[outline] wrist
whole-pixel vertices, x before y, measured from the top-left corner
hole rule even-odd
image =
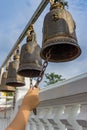
[[[28,105],[22,104],[20,107],[21,110],[24,110],[31,111]]]

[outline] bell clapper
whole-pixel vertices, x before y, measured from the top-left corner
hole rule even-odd
[[[30,78],[30,88],[33,87],[32,80],[32,78]]]
[[[37,81],[34,87],[37,87],[42,80],[44,75],[44,73],[48,65],[48,61],[51,56],[50,51],[51,53],[51,48],[48,53],[46,55],[46,60],[44,61],[42,69],[37,79]]]
[[[7,92],[6,95],[6,101],[5,106],[6,104],[5,108],[4,117],[5,120],[6,118],[6,114],[7,110],[6,106],[7,108]]]
[[[13,96],[14,94],[13,99],[13,109],[14,111],[16,100],[16,91],[14,91],[14,92]]]
[[[36,84],[35,83],[34,87],[38,87],[39,83],[42,81],[44,74],[45,71],[48,65],[48,60],[51,56],[51,52],[50,54],[51,50],[51,48],[47,54],[46,53],[46,58],[48,58],[44,61],[43,65],[42,70],[39,75],[37,79]],[[37,115],[37,111],[36,108],[34,109],[33,110],[34,115]]]

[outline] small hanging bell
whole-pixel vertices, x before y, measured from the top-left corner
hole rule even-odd
[[[51,55],[49,59],[47,60],[50,62],[64,62],[73,60],[78,57],[81,53],[81,50],[78,44],[76,36],[75,29],[76,28],[75,23],[71,15],[64,7],[64,5],[62,1],[55,0],[55,1],[51,6],[50,11],[45,17],[43,27],[43,36],[42,49],[40,54],[42,59],[46,60],[47,58],[46,56],[50,49],[50,55]]]
[[[21,87],[25,85],[24,77],[17,74],[17,72],[19,65],[19,60],[20,58],[19,53],[19,49],[17,49],[17,51],[15,55],[14,56],[14,61],[11,61],[9,64],[7,77],[6,81],[6,85],[12,86],[15,87]]]
[[[40,47],[37,43],[36,39],[36,35],[34,31],[30,31],[32,32],[29,34],[28,33],[27,40],[26,39],[27,43],[22,46],[20,56],[20,62],[18,72],[18,74],[23,76],[26,77],[38,77],[42,69],[42,61],[40,55]]]
[[[11,86],[6,85],[7,72],[8,71],[4,72],[3,72],[1,80],[0,91],[5,92],[14,92],[15,90],[15,88]]]

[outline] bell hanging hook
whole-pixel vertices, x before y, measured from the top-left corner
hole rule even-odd
[[[61,0],[49,0],[50,4],[52,5],[57,2],[61,2]]]
[[[27,41],[32,41],[32,43],[36,43],[37,42],[35,30],[34,32],[33,24],[32,23],[29,27],[29,30],[27,32],[27,37],[26,41],[29,42]]]
[[[26,34],[27,37],[26,42],[31,41],[32,41],[33,37],[32,35],[34,31],[33,25],[32,23],[29,27],[29,28]]]
[[[68,9],[68,2],[64,0],[49,0],[49,1],[51,5],[51,6],[55,4],[56,3],[60,3],[63,7],[63,9],[66,5]]]
[[[28,29],[28,32],[27,30],[26,36],[30,35],[32,32],[33,30],[34,32],[33,24],[31,24]]]
[[[20,56],[19,55],[19,44],[14,52],[13,60],[17,60],[18,58],[18,61]]]

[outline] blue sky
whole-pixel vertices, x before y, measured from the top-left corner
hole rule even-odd
[[[35,11],[38,5],[40,4],[41,0],[36,1],[36,0],[31,1],[29,0],[0,0],[0,67],[8,54],[14,45],[14,44],[21,33],[28,22],[32,15]],[[82,50],[82,55],[73,61],[65,63],[50,63],[47,68],[46,73],[53,72],[60,74],[65,78],[67,79],[78,75],[83,73],[87,72],[87,33],[87,1],[85,0],[72,0],[74,1],[68,0],[69,4],[69,8],[68,9],[72,15],[76,23],[76,30],[78,41],[79,44]],[[49,5],[48,5],[43,12],[35,24],[35,32],[36,30],[38,44],[41,46],[42,38],[42,29],[44,17],[49,10]]]

